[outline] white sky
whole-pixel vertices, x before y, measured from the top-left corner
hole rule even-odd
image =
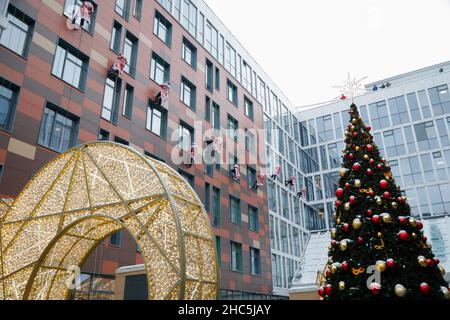
[[[296,107],[331,100],[338,96],[339,92],[331,87],[342,84],[349,71],[352,77],[361,78],[368,76],[367,83],[442,62],[450,60],[450,0],[274,0],[204,0]]]

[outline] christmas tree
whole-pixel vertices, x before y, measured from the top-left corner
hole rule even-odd
[[[340,172],[339,188],[336,192],[336,211],[334,215],[335,227],[331,232],[331,243],[329,247],[329,263],[325,273],[326,282],[319,290],[319,295],[327,300],[345,300],[352,299],[371,300],[410,299],[450,299],[449,285],[443,278],[445,271],[439,264],[439,260],[433,255],[431,247],[422,231],[424,225],[411,216],[411,211],[406,198],[396,184],[386,160],[382,158],[370,132],[372,128],[364,125],[357,108],[353,103],[349,111],[351,120],[345,135],[344,162]]]

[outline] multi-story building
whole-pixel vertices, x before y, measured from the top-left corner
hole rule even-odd
[[[424,220],[425,231],[444,267],[450,268],[450,232],[448,228],[450,213],[450,136],[450,61],[365,85],[367,93],[354,98],[355,104],[359,106],[360,115],[366,124],[372,127],[375,142],[391,167],[396,182],[408,198],[413,216]],[[335,193],[339,176],[338,172],[342,160],[343,138],[345,129],[350,120],[348,109],[352,101],[346,100],[303,109],[297,115],[305,125],[302,139],[305,143],[305,148],[312,149],[317,156],[317,166],[311,171],[307,173],[305,178],[315,182],[306,185],[311,196],[311,206],[317,208],[317,219],[311,219],[312,224],[308,226],[313,233],[309,244],[296,275],[297,280],[293,292],[302,292],[302,285],[306,291],[310,285],[314,283],[317,271],[322,271],[325,266],[329,236],[321,232],[333,227],[332,216],[334,209]],[[313,250],[308,247],[321,248]]]
[[[256,153],[256,138],[250,130],[264,128],[263,113],[268,112],[271,100],[277,102],[270,108],[279,115],[292,106],[264,72],[202,0],[149,1],[135,0],[93,1],[94,11],[89,22],[75,29],[72,18],[82,4],[81,0],[57,0],[29,1],[0,1],[7,23],[0,40],[0,195],[13,198],[43,165],[72,146],[95,140],[109,140],[124,144],[175,167],[196,190],[210,215],[215,234],[221,268],[221,288],[223,298],[244,297],[263,297],[273,294],[267,190],[265,186],[255,191],[252,187],[265,156]],[[188,155],[194,142],[201,146],[209,141],[198,140],[199,131],[210,128],[228,130],[227,135],[239,129],[247,132],[238,145],[246,145],[243,156],[247,161],[231,153],[231,163],[222,162],[215,165],[172,163],[173,150]],[[91,277],[90,286],[97,281],[91,275],[104,279],[112,275],[118,267],[139,263],[140,255],[129,235],[118,233],[105,240],[92,254],[82,271]],[[116,77],[109,72],[121,53],[128,61],[123,73]],[[241,180],[235,181],[229,176],[230,164],[241,163]],[[171,87],[167,104],[157,97],[168,80]],[[225,144],[235,147],[233,139],[227,139]],[[275,259],[277,265],[290,263]],[[275,123],[283,118],[273,115]],[[296,245],[291,252],[299,253]],[[81,19],[76,19],[75,24],[81,24]],[[296,265],[291,265],[292,274]]]

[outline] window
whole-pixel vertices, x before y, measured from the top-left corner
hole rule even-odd
[[[178,171],[183,178],[189,183],[192,188],[196,187],[195,186],[195,180],[194,176],[184,171],[179,169]]]
[[[319,142],[329,141],[334,139],[333,120],[331,115],[326,115],[328,116],[321,117],[316,119],[317,125],[317,133],[319,138]]]
[[[83,91],[84,89],[88,66],[88,57],[83,54],[63,40],[60,39],[57,46],[53,64],[52,73],[54,75],[61,79],[67,83]]]
[[[242,272],[242,244],[232,241],[231,242],[231,269],[234,271],[238,272]]]
[[[450,192],[450,188],[448,184],[442,184],[440,185],[432,186],[428,188],[429,191],[433,215],[439,215],[446,214],[450,212],[450,203],[448,195]]]
[[[127,58],[127,64],[124,69],[124,71],[134,77],[135,75],[136,69],[136,65],[138,49],[138,40],[135,36],[128,32],[126,34],[123,51],[123,56]]]
[[[187,63],[195,70],[196,70],[197,66],[197,50],[195,46],[185,38],[183,36],[182,51],[182,59]]]
[[[165,18],[157,11],[155,15],[154,22],[154,34],[157,36],[165,43],[170,47],[171,46],[172,30],[172,26],[170,22]]]
[[[439,180],[447,180],[447,176],[445,167],[445,162],[441,152],[434,152],[433,155],[433,161],[436,171],[438,179]]]
[[[243,61],[243,68],[242,81],[245,88],[251,93],[252,93],[252,70],[250,66],[248,65],[246,61]]]
[[[182,76],[181,84],[180,89],[181,87],[180,94],[180,99],[181,101],[192,109],[195,110],[196,106],[196,88],[190,81],[183,77]]]
[[[132,13],[135,18],[139,20],[141,19],[142,11],[142,0],[133,0],[133,6]]]
[[[218,41],[219,43],[218,36],[218,31],[214,27],[209,21],[206,22],[205,31],[205,46],[208,51],[216,58],[218,58]]]
[[[404,129],[404,131],[406,139],[406,143],[408,147],[408,151],[411,153],[412,153],[416,152],[416,148],[414,136],[411,126],[405,126]]]
[[[206,84],[206,88],[210,91],[212,92],[213,90],[213,81],[214,77],[213,73],[214,67],[212,63],[207,58],[206,63],[205,78]]]
[[[192,4],[190,0],[182,0],[182,5],[181,24],[194,36],[196,36],[197,30],[197,8]]]
[[[225,50],[225,67],[233,76],[238,78],[236,75],[236,52],[234,48],[227,42],[226,41]]]
[[[249,219],[249,229],[256,232],[259,232],[259,218],[258,209],[254,207],[249,205],[248,209]]]
[[[227,96],[228,100],[234,104],[236,106],[238,106],[238,100],[237,87],[229,80],[228,79],[227,86]]]
[[[439,134],[441,141],[441,143],[443,147],[448,146],[450,145],[450,142],[448,136],[447,129],[445,124],[444,119],[437,119],[436,122]]]
[[[151,100],[149,100],[149,104],[147,108],[147,120],[146,129],[150,131],[164,139],[166,137],[167,125],[167,111],[159,106]]]
[[[179,130],[179,148],[186,152],[190,152],[192,144],[194,143],[194,129],[186,124],[182,122],[180,125]]]
[[[418,144],[419,148],[419,150],[428,150],[439,147],[438,146],[438,141],[433,122],[430,122],[432,121],[424,123],[415,125],[415,131]]]
[[[110,133],[107,131],[103,129],[100,129],[98,136],[98,140],[101,141],[109,141],[110,137]]]
[[[230,115],[228,115],[228,123],[227,127],[229,136],[237,142],[238,140],[238,136],[239,122]]]
[[[215,89],[218,91],[220,91],[220,70],[217,66],[215,69]]]
[[[420,104],[422,108],[422,111],[424,119],[429,118],[431,117],[431,113],[430,106],[429,104],[427,95],[425,90],[423,90],[418,92]]]
[[[118,118],[118,113],[120,97],[121,85],[121,80],[119,79],[114,80],[107,78],[106,80],[103,100],[101,117],[106,120],[117,124]]]
[[[241,223],[241,206],[240,199],[237,198],[230,195],[230,218],[231,222],[240,225]]]
[[[256,174],[256,170],[253,168],[249,166],[247,168],[247,182],[248,188],[252,188],[257,178]]]
[[[122,233],[120,229],[119,231],[118,231],[114,233],[110,236],[110,245],[116,247],[120,247],[121,245]]]
[[[205,96],[205,119],[207,122],[211,122],[211,99],[207,96]]]
[[[1,77],[0,78],[0,129],[9,131],[12,129],[12,125],[15,113],[17,99],[19,92],[19,87]]]
[[[281,251],[286,252],[284,253],[289,253],[288,238],[287,222],[281,221],[280,228],[280,235],[281,247]]]
[[[372,120],[372,125],[375,130],[385,128],[389,126],[391,126],[390,125],[387,108],[386,103],[385,101],[379,101],[381,102],[374,103],[369,105],[369,109],[371,114]]]
[[[400,97],[393,98],[388,100],[389,106],[390,111],[393,125],[396,125],[405,123],[410,121],[408,112],[404,96],[400,96]]]
[[[256,156],[256,140],[255,135],[256,134],[252,133],[256,131],[253,129],[246,129],[245,132],[245,150]]]
[[[39,137],[39,144],[60,153],[64,152],[77,144],[78,127],[79,119],[66,111],[52,104],[47,103],[43,116],[40,128]]]
[[[162,84],[170,80],[170,65],[164,60],[159,56],[153,52],[152,57],[151,70],[150,77],[152,80],[161,85]]]
[[[400,161],[401,165],[402,175],[404,180],[404,184],[406,185],[410,185],[419,184],[423,182],[422,174],[420,164],[417,156],[406,158]]]
[[[116,2],[115,11],[126,20],[128,20],[129,16],[129,9],[130,5],[129,0],[116,0]]]
[[[221,255],[222,253],[222,240],[220,236],[216,236],[215,238],[216,242],[216,247],[218,262],[219,267],[221,267],[222,263]]]
[[[220,106],[214,102],[213,101],[212,107],[212,111],[211,118],[213,122],[213,128],[219,130],[220,130]]]
[[[216,188],[217,187],[212,187],[212,222],[213,226],[218,227],[221,225],[221,200],[220,202],[221,196],[220,189]]]
[[[447,85],[446,84],[444,85],[429,89],[429,93],[432,106],[433,110],[434,116],[450,113],[450,95],[449,90]]]
[[[208,213],[210,213],[211,207],[211,187],[209,183],[205,183],[205,202],[204,200],[205,211]]]
[[[406,153],[406,149],[404,143],[402,134],[401,129],[397,129],[393,130],[384,132],[384,140],[386,148],[387,154],[390,157],[402,155]]]
[[[425,153],[427,154],[423,154],[420,156],[422,164],[424,176],[426,177],[426,181],[428,182],[432,182],[436,180],[434,171],[433,166],[433,162],[429,153]]]
[[[123,106],[123,116],[124,116],[130,119],[132,118],[133,99],[134,97],[134,89],[131,85],[127,84],[125,90]]]
[[[111,34],[110,49],[117,53],[119,53],[122,34],[122,25],[116,21],[114,21],[112,32]]]
[[[253,102],[249,99],[246,97],[244,97],[244,111],[246,116],[253,121],[254,119],[253,106]]]
[[[120,138],[119,136],[115,136],[114,138],[114,142],[127,146],[129,146],[129,142],[124,139]]]
[[[258,275],[262,274],[261,273],[260,256],[260,250],[255,248],[250,248],[250,270],[251,274]]]
[[[30,42],[33,31],[34,25],[34,21],[26,15],[11,5],[8,8],[8,12],[7,16],[8,22],[7,28],[1,33],[0,43],[7,48],[21,56],[25,57],[28,55],[29,47]]]
[[[413,121],[421,120],[421,115],[417,99],[416,94],[417,93],[411,93],[407,95],[407,98],[411,115]]]

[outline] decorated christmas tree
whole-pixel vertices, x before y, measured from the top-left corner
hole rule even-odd
[[[329,247],[329,263],[325,273],[326,282],[319,290],[319,295],[328,300],[360,299],[364,300],[417,299],[450,299],[449,284],[442,278],[446,271],[439,265],[440,261],[433,255],[431,246],[422,231],[424,225],[412,216],[407,199],[396,184],[386,160],[382,158],[370,132],[371,128],[364,124],[354,103],[350,109],[350,123],[345,134],[344,162],[340,172],[339,188],[336,192],[336,211],[334,215],[335,227],[331,232],[331,243]]]

